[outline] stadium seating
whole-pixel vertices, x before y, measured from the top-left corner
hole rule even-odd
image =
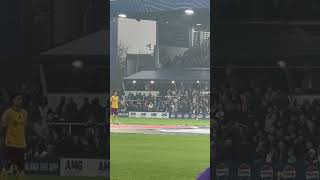
[[[213,142],[216,152],[215,160],[224,162],[228,161],[257,163],[286,164],[304,163],[317,166],[320,162],[320,144],[318,138],[320,134],[317,130],[319,128],[320,100],[313,95],[304,97],[310,97],[304,99],[292,93],[289,93],[288,89],[282,88],[276,84],[272,87],[243,87],[239,89],[231,85],[232,80],[226,78],[216,82],[226,82],[223,84],[215,84],[215,88],[211,108],[214,115],[213,130]],[[263,77],[256,77],[263,82]],[[246,84],[244,80],[238,83]]]
[[[135,94],[130,93],[126,95],[122,92],[120,100],[122,102],[120,107],[121,111],[131,111],[154,112],[159,112],[182,113],[210,113],[210,101],[209,94],[202,94],[199,90],[190,87],[189,89],[180,89],[176,91],[169,90],[163,91],[158,95],[153,95],[149,94],[149,95],[139,93]]]

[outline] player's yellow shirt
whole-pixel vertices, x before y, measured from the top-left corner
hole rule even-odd
[[[3,124],[6,128],[5,141],[5,145],[8,147],[20,148],[24,148],[26,147],[25,128],[27,121],[27,112],[24,110],[17,110],[13,108],[9,108],[9,109],[5,111],[2,117],[2,122]]]
[[[118,109],[119,107],[119,97],[114,95],[111,97],[111,108]]]

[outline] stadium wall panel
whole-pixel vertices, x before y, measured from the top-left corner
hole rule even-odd
[[[25,165],[27,174],[44,175],[67,176],[73,176],[98,177],[106,177],[108,170],[109,162],[105,159],[75,159],[71,158],[51,159],[38,158],[34,159],[30,159],[26,161]]]

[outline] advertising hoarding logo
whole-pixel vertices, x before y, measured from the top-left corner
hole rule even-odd
[[[130,117],[136,117],[136,113],[134,112],[130,112]]]
[[[296,171],[294,167],[290,165],[287,165],[283,170],[283,177],[286,178],[296,178]]]
[[[170,118],[176,118],[176,114],[172,113],[170,114]]]
[[[184,114],[184,118],[186,119],[189,118],[189,114],[185,113],[187,114]]]
[[[306,173],[306,179],[308,180],[315,179],[319,179],[319,173],[318,169],[314,166],[309,166],[308,168],[307,166]]]
[[[129,113],[124,111],[122,111],[118,113],[118,116],[121,117],[129,117]]]
[[[67,160],[64,167],[61,168],[64,168],[66,170],[81,170],[79,171],[83,170],[83,161],[81,160]]]
[[[260,170],[260,177],[263,178],[268,178],[272,179],[273,177],[274,172],[272,166],[267,164],[265,165],[263,165]]]
[[[41,160],[44,162],[34,161],[27,161],[25,164],[25,169],[27,173],[34,174],[59,174],[59,164],[58,160]]]
[[[246,164],[241,164],[238,169],[238,176],[241,177],[250,177],[251,175],[251,171],[250,167]]]
[[[216,173],[217,177],[228,177],[229,175],[229,169],[225,164],[221,163],[217,165],[216,168]]]
[[[107,161],[99,161],[98,164],[98,168],[97,166],[98,171],[107,171],[108,169],[108,165]]]
[[[60,175],[63,176],[93,176],[97,177],[98,176],[102,176],[100,177],[106,176],[108,167],[108,161],[103,159],[61,159],[60,162]]]

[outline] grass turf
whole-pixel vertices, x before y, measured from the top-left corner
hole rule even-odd
[[[198,174],[209,165],[209,153],[210,149],[209,142],[209,136],[207,135],[188,136],[166,135],[155,135],[133,134],[119,134],[111,133],[111,179],[114,180],[195,180]]]
[[[106,177],[68,177],[52,176],[48,176],[36,175],[38,176],[34,175],[27,175],[24,180],[106,180]],[[15,180],[17,179],[13,176],[10,176],[8,180]]]
[[[118,118],[118,122],[119,120],[120,124],[131,125],[181,125],[200,126],[210,126],[210,121],[208,120],[200,120],[182,119],[181,120],[175,119],[152,119],[134,118]]]

